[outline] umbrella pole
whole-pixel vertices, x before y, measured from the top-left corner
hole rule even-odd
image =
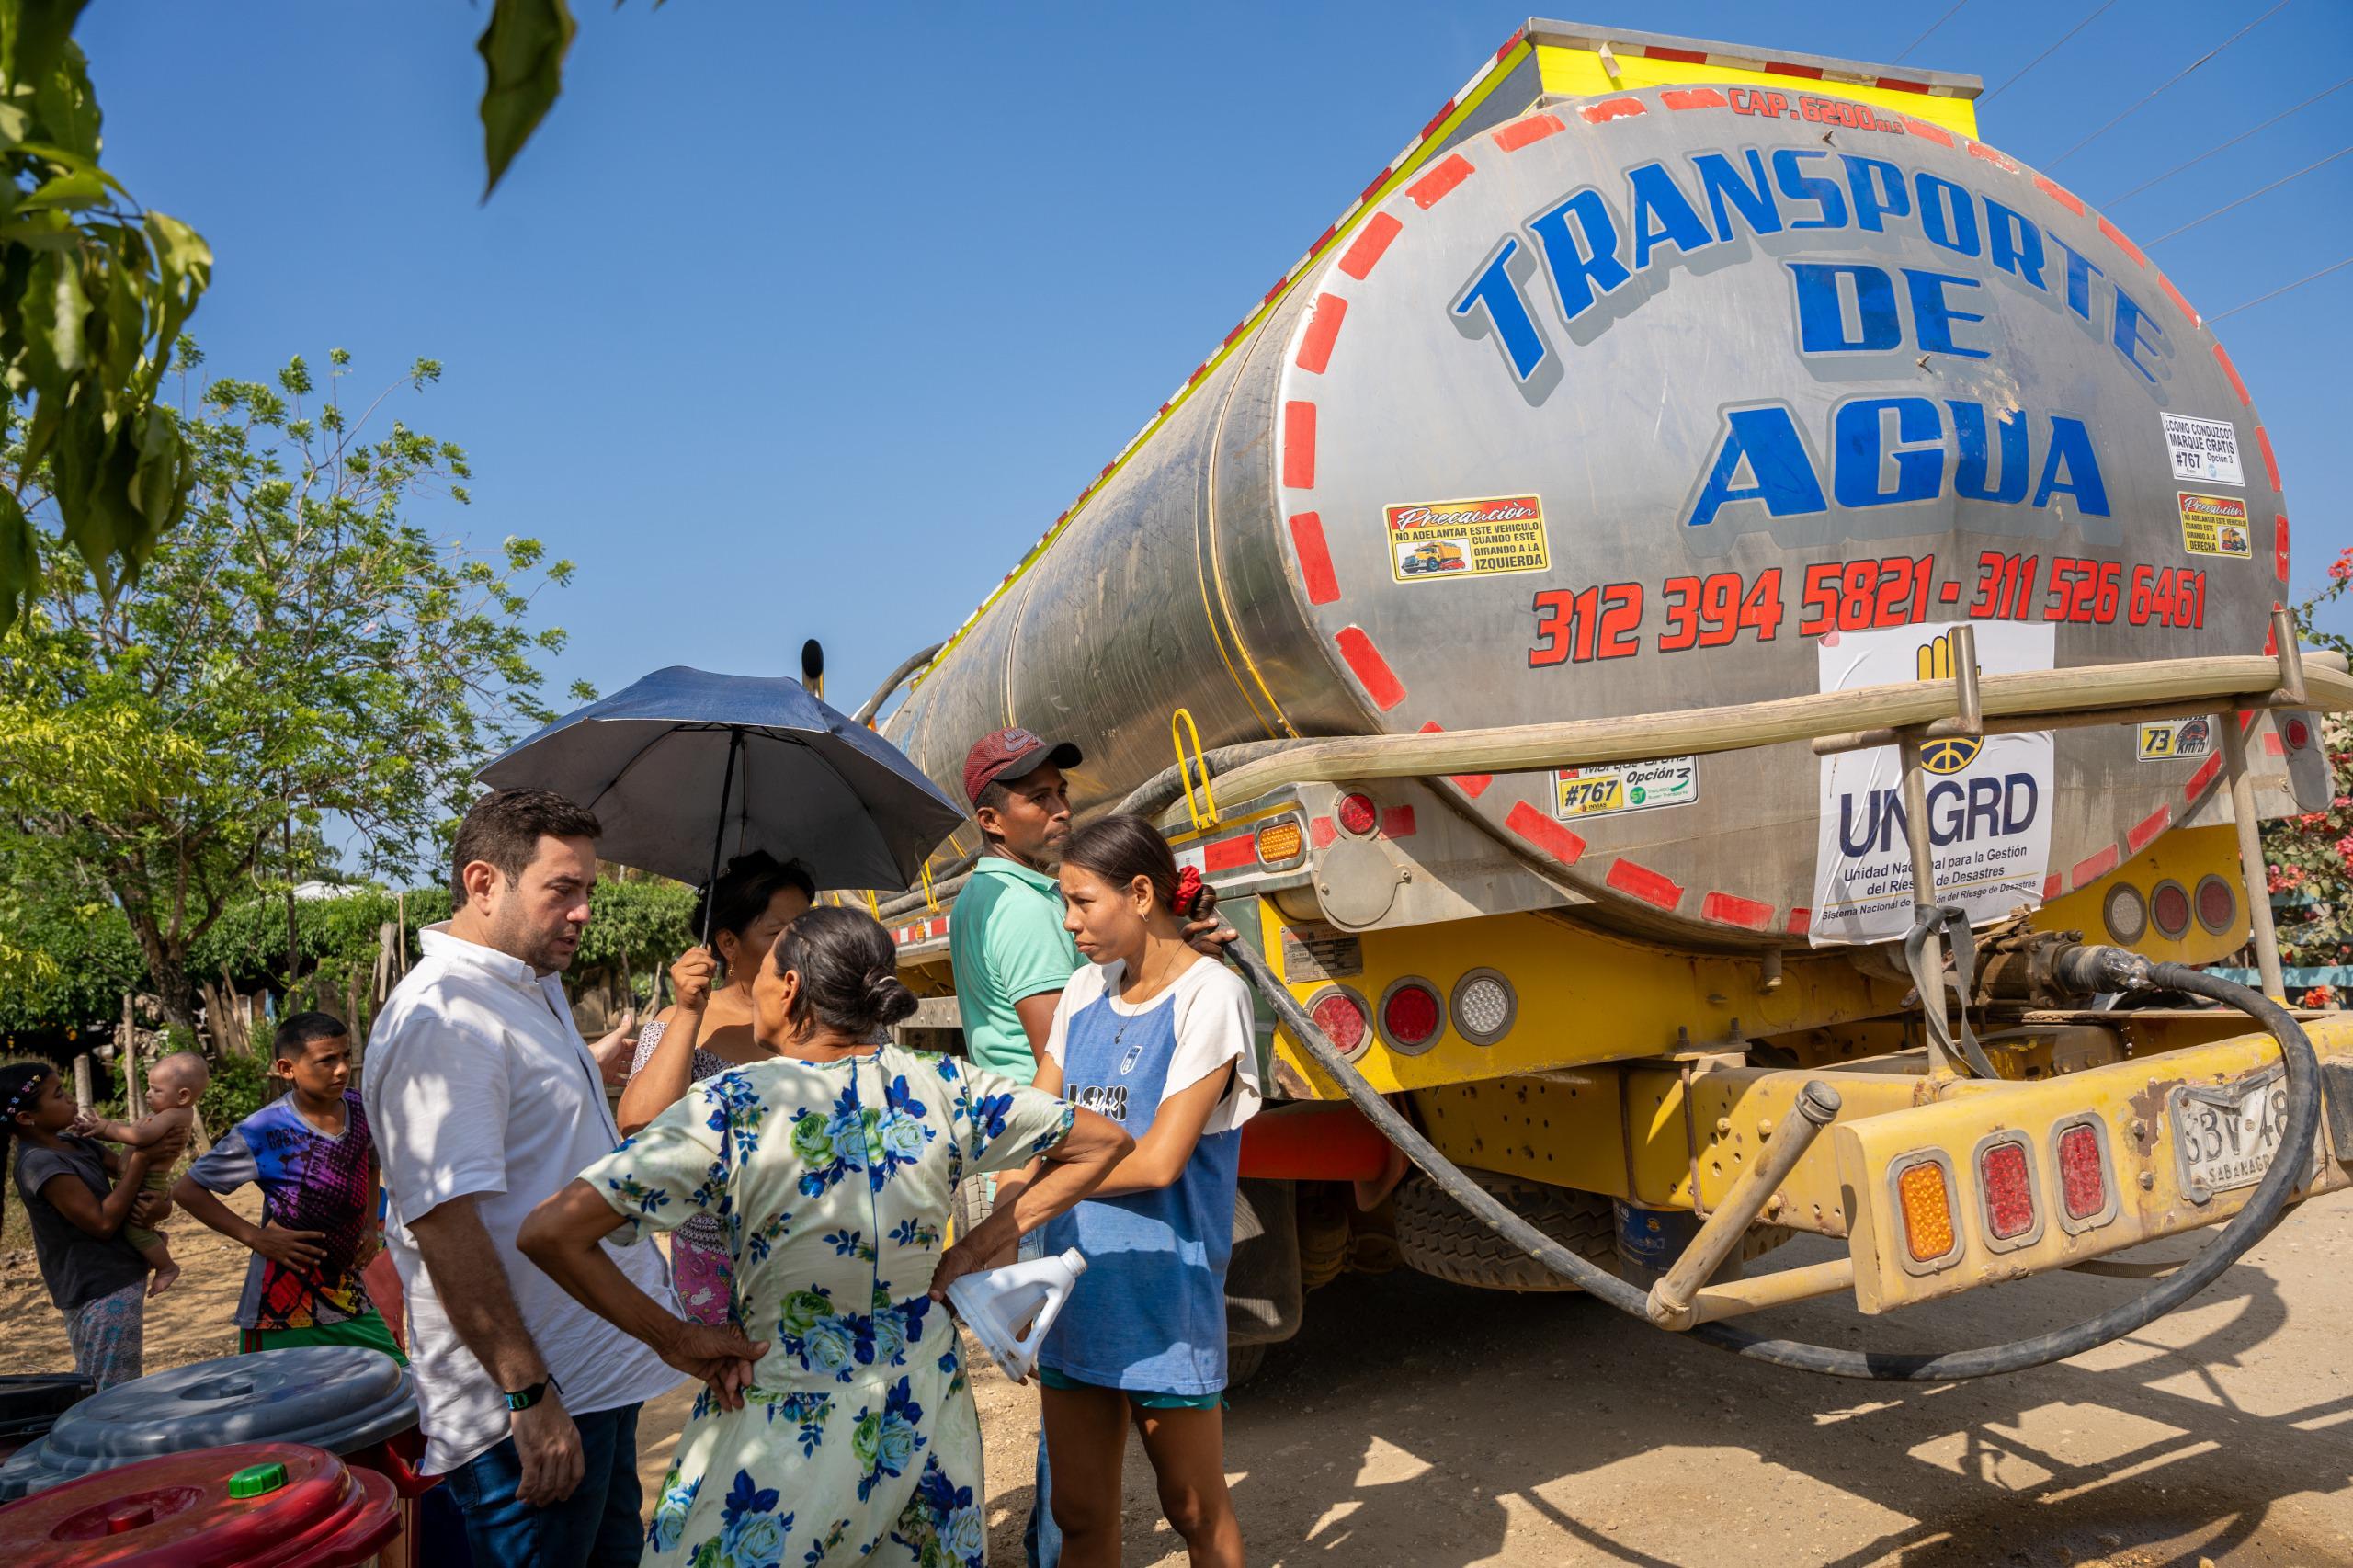
[[[712,854],[710,876],[705,887],[703,919],[699,944],[708,950],[711,937],[711,921],[716,909],[711,894],[720,872],[726,829],[726,819],[741,751],[742,731],[731,729],[728,756]]]

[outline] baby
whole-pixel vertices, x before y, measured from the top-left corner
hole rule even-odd
[[[165,1056],[153,1064],[148,1079],[148,1115],[135,1123],[113,1122],[88,1116],[76,1122],[70,1131],[140,1148],[150,1148],[174,1131],[190,1127],[196,1106],[210,1083],[209,1066],[199,1054],[184,1051]],[[122,1233],[153,1270],[147,1295],[159,1296],[176,1281],[182,1270],[170,1256],[166,1236],[158,1232],[126,1224]],[[148,1171],[142,1185],[147,1191],[168,1196],[173,1182],[170,1169],[159,1167]]]

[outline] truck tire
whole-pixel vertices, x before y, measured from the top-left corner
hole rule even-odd
[[[1297,1333],[1302,1316],[1303,1293],[1293,1183],[1285,1179],[1245,1178],[1237,1182],[1232,1250],[1225,1287],[1225,1308],[1230,1357],[1244,1346],[1286,1341]]]
[[[1398,1246],[1406,1265],[1427,1275],[1478,1288],[1530,1292],[1566,1292],[1579,1290],[1515,1247],[1461,1209],[1427,1176],[1417,1174],[1400,1185],[1395,1195]],[[1477,1171],[1465,1171],[1501,1201],[1560,1244],[1602,1267],[1617,1271],[1616,1223],[1611,1200],[1604,1196]],[[1739,1262],[1752,1261],[1789,1241],[1795,1232],[1785,1226],[1758,1225],[1748,1230],[1735,1256]]]
[[[1400,1185],[1395,1193],[1396,1238],[1404,1264],[1417,1271],[1462,1285],[1513,1291],[1571,1291],[1578,1289],[1503,1239],[1463,1209],[1426,1176],[1416,1174]],[[1563,1246],[1607,1269],[1616,1267],[1615,1224],[1610,1199],[1595,1194],[1479,1172],[1466,1172],[1507,1207]]]
[[[1228,1367],[1226,1388],[1229,1392],[1241,1388],[1256,1378],[1264,1367],[1270,1346],[1266,1341],[1247,1344],[1230,1344],[1228,1350]]]

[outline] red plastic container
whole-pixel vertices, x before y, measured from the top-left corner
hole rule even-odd
[[[14,1568],[88,1568],[135,1562],[145,1568],[356,1568],[371,1563],[399,1531],[398,1500],[392,1481],[373,1471],[354,1470],[325,1450],[290,1444],[250,1444],[188,1451],[89,1475],[0,1508],[0,1560]],[[251,1476],[233,1491],[232,1481]]]

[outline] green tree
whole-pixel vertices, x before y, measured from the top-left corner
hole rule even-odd
[[[39,576],[17,631],[0,649],[0,806],[16,885],[40,885],[48,902],[119,907],[168,1022],[191,1021],[190,950],[234,905],[321,869],[323,833],[348,831],[354,871],[395,878],[427,862],[473,767],[526,723],[545,721],[535,656],[562,649],[564,633],[522,624],[539,584],[569,580],[570,562],[545,562],[538,541],[509,537],[494,560],[476,557],[404,516],[437,494],[463,504],[464,452],[387,417],[384,400],[438,381],[440,367],[426,359],[355,415],[335,395],[348,358],[336,349],[324,400],[299,357],[268,383],[215,381],[181,425],[194,460],[188,513],[132,582],[113,592],[62,539],[40,529]],[[0,454],[0,481],[40,510],[56,504],[49,470],[20,442]]]
[[[2353,961],[2353,728],[2341,714],[2322,717],[2320,736],[2332,780],[2330,804],[2321,811],[2283,818],[2263,824],[2270,893],[2286,895],[2293,902],[2279,915],[2283,962],[2291,967],[2332,967]],[[2353,596],[2353,547],[2345,547],[2331,563],[2325,585],[2295,608],[2303,642],[2353,656],[2353,638],[2318,625],[2322,611]]]
[[[69,37],[85,0],[0,0],[0,440],[25,454],[0,489],[0,633],[9,629],[41,567],[34,521],[40,501],[81,557],[102,600],[139,567],[184,510],[193,459],[178,423],[155,401],[170,352],[210,278],[212,256],[201,238],[181,222],[131,203],[121,186],[99,166],[101,118],[82,52]]]

